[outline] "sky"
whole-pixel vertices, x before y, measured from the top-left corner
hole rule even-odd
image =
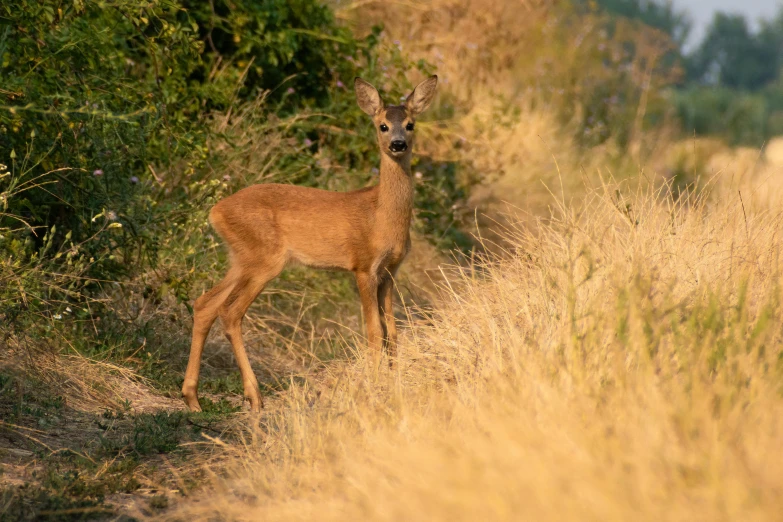
[[[772,18],[783,6],[783,0],[671,0],[674,6],[680,9],[688,11],[693,21],[693,27],[686,47],[690,48],[698,44],[701,40],[715,12],[722,11],[742,14],[756,27],[758,18]]]

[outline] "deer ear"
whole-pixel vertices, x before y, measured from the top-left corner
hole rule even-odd
[[[380,111],[383,106],[380,95],[375,87],[368,82],[356,76],[354,84],[358,104],[362,111],[371,116],[375,116]]]
[[[422,113],[428,108],[434,97],[437,85],[438,76],[434,75],[420,83],[406,99],[405,105],[409,112],[414,116]]]

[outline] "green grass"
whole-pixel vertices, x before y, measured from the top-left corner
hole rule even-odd
[[[172,469],[181,470],[196,460],[201,446],[188,444],[204,440],[202,432],[214,437],[225,436],[226,423],[239,409],[224,398],[216,401],[202,399],[203,412],[163,411],[152,413],[135,413],[128,406],[91,414],[70,409],[63,398],[50,392],[42,383],[21,380],[6,373],[0,373],[0,433],[3,437],[0,450],[0,521],[117,519],[117,512],[106,500],[116,494],[136,494],[143,485],[160,484],[162,489],[152,495],[147,502],[150,513],[157,513],[167,508],[172,500],[166,490],[195,487],[199,474],[189,474],[184,478],[173,475]],[[21,485],[5,480],[20,461],[31,471]],[[16,391],[21,387],[28,390],[20,395]]]

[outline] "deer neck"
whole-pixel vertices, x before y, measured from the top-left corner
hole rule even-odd
[[[413,186],[411,176],[411,157],[410,152],[399,158],[393,158],[384,153],[381,154],[379,194],[377,219],[382,223],[407,237],[410,225],[413,205]]]

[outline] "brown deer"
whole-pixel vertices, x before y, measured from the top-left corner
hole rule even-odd
[[[242,340],[241,323],[248,308],[269,281],[276,277],[291,262],[322,269],[352,271],[355,275],[366,325],[368,345],[380,354],[385,339],[389,356],[395,355],[397,335],[393,312],[394,275],[410,248],[409,231],[412,213],[413,193],[410,165],[416,117],[430,105],[436,91],[437,77],[432,76],[419,84],[402,105],[384,105],[376,88],[360,78],[355,79],[355,91],[359,107],[373,119],[381,152],[380,183],[375,186],[344,193],[280,184],[261,184],[248,187],[218,202],[209,214],[211,224],[228,246],[231,266],[223,280],[195,301],[191,351],[182,390],[184,400],[191,411],[201,411],[197,396],[198,376],[205,340],[216,318],[220,317],[241,373],[245,399],[249,400],[252,411],[259,411],[263,404],[256,377],[252,371]]]

